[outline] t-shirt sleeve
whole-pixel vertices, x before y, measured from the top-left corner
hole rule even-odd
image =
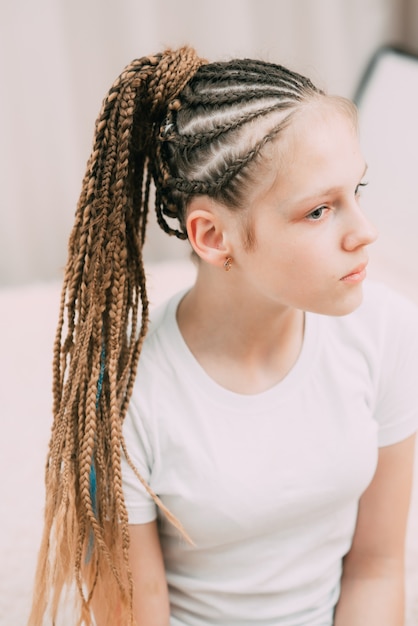
[[[131,461],[143,479],[149,484],[153,465],[153,457],[151,440],[139,407],[133,395],[123,426],[123,433],[127,451]],[[130,524],[138,524],[150,522],[157,518],[157,508],[154,501],[129,464],[123,452],[121,462],[123,487],[126,507]]]
[[[418,308],[406,299],[392,292],[388,292],[386,300],[383,304],[385,323],[382,327],[380,337],[382,348],[380,370],[375,416],[379,426],[378,442],[381,447],[400,442],[418,430]]]

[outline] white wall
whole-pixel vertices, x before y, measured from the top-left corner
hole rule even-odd
[[[370,55],[381,43],[398,39],[403,25],[397,0],[220,0],[35,0],[2,0],[0,8],[0,66],[2,95],[0,103],[0,284],[15,284],[58,277],[65,262],[67,240],[91,142],[94,122],[107,89],[124,66],[133,58],[185,43],[194,45],[200,54],[212,60],[237,56],[261,57],[287,65],[310,76],[327,90],[351,96]],[[180,243],[163,236],[157,237],[153,228],[148,254],[152,260],[185,253]]]

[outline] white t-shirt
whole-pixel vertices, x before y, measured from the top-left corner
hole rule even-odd
[[[366,283],[364,303],[351,315],[336,318],[307,313],[303,346],[299,359],[283,381],[261,394],[243,395],[226,390],[210,378],[191,354],[178,328],[175,315],[182,293],[177,295],[156,312],[141,355],[136,382],[124,430],[128,451],[138,470],[187,531],[196,545],[190,547],[164,518],[160,519],[161,541],[170,593],[172,626],[331,626],[339,591],[343,557],[350,548],[356,520],[358,500],[374,475],[379,447],[394,444],[418,429],[418,311],[413,305],[380,284]],[[128,465],[123,461],[124,489],[130,524],[150,522],[160,513]]]

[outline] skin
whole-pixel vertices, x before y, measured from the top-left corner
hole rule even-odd
[[[346,557],[344,563],[340,601],[337,606],[334,625],[339,626],[400,626],[404,626],[404,571],[405,539],[412,483],[415,436],[411,436],[404,441],[380,449],[377,469],[373,480],[360,500],[357,525],[351,550]]]
[[[333,315],[346,315],[358,307],[362,299],[362,270],[367,262],[367,247],[377,235],[360,207],[359,192],[366,167],[352,117],[324,98],[299,112],[269,155],[260,185],[247,198],[256,244],[250,249],[245,245],[238,215],[206,197],[194,198],[189,208],[187,222],[190,243],[200,259],[196,283],[180,304],[178,315],[179,327],[190,349],[210,376],[225,387],[239,393],[259,393],[280,381],[295,364],[303,342],[304,310]],[[403,622],[403,561],[405,533],[411,487],[413,438],[380,450],[378,466],[374,479],[360,500],[358,520],[352,549],[345,559],[341,598],[336,612],[335,626],[400,626]],[[156,523],[130,526],[131,556],[134,580],[135,613],[138,626],[169,626],[169,601]],[[228,256],[232,261],[231,271],[225,272],[224,263]]]
[[[293,366],[299,354],[303,338],[303,310],[332,315],[344,315],[353,311],[362,302],[362,281],[342,279],[368,262],[367,246],[376,239],[376,230],[368,221],[359,204],[359,191],[366,167],[352,118],[326,100],[303,109],[284,132],[271,156],[264,182],[249,201],[256,244],[250,251],[244,244],[237,214],[202,196],[191,203],[187,222],[190,241],[201,260],[196,283],[179,307],[178,323],[188,345],[207,372],[220,384],[239,393],[257,393],[279,382]],[[226,257],[232,258],[232,270],[224,273],[223,266]],[[277,161],[282,165],[277,173]]]

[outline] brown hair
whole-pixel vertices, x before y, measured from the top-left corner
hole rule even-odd
[[[122,436],[122,423],[128,407],[148,320],[148,305],[142,251],[145,236],[152,181],[154,185],[157,220],[163,230],[182,239],[186,239],[185,212],[191,197],[204,193],[234,210],[244,208],[247,192],[266,144],[277,136],[299,106],[322,93],[305,78],[278,65],[252,60],[207,64],[187,47],[133,61],[116,80],[106,97],[96,123],[94,143],[83,184],[69,245],[54,352],[53,376],[54,418],[46,470],[46,500],[44,536],[40,550],[30,626],[39,626],[48,609],[54,623],[65,590],[78,589],[79,607],[74,623],[91,625],[90,603],[99,578],[109,605],[109,623],[117,622],[110,606],[118,606],[122,624],[132,624],[132,581],[128,560],[128,519],[123,496],[120,455],[128,456]],[[137,473],[158,505],[181,531],[180,525]]]

